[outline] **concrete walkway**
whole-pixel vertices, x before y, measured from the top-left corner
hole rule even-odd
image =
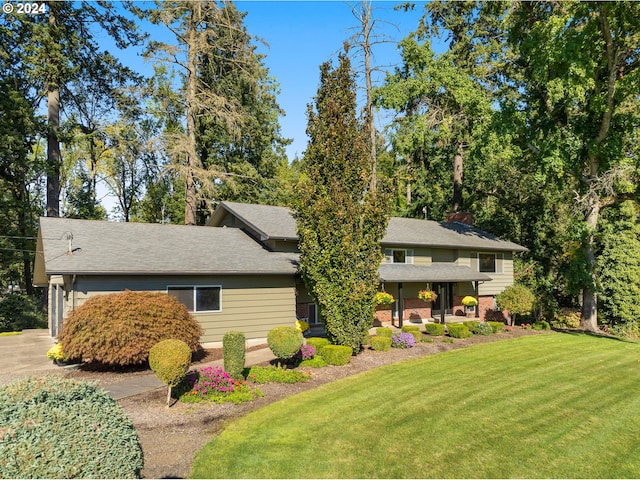
[[[47,329],[35,329],[31,330],[24,330],[21,335],[0,336],[0,385],[10,383],[19,378],[31,375],[50,374],[60,373],[60,367],[56,366],[46,355],[47,351],[54,345],[55,340],[51,338]],[[105,390],[116,400],[166,387],[153,373],[135,377],[125,381],[106,386]],[[264,348],[246,353],[246,366],[251,366],[271,361],[275,358],[269,348]],[[205,364],[199,365],[198,368],[216,365],[223,366],[223,359]]]

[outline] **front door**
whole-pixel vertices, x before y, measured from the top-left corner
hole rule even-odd
[[[433,289],[438,295],[433,305],[432,314],[435,317],[442,314],[442,310],[444,307],[444,315],[453,315],[453,283],[433,283]]]

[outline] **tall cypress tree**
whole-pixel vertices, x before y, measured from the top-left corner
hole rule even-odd
[[[311,139],[302,163],[302,175],[297,187],[294,206],[301,254],[300,265],[302,276],[311,295],[318,305],[320,317],[330,340],[334,343],[351,347],[356,354],[360,351],[364,336],[372,325],[374,312],[372,300],[379,283],[378,268],[382,259],[382,253],[379,243],[384,235],[389,215],[389,196],[385,187],[379,183],[375,192],[369,188],[372,170],[365,130],[356,115],[356,98],[354,76],[348,57],[343,53],[335,70],[328,61],[321,66],[321,83],[315,99],[315,106],[309,105],[307,133]]]

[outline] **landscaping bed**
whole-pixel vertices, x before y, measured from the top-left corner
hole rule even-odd
[[[225,403],[221,404],[176,402],[170,409],[165,406],[166,390],[162,389],[117,401],[134,423],[142,444],[145,458],[144,478],[185,477],[189,475],[195,453],[230,421],[237,417],[294,394],[315,388],[329,382],[387,364],[473,345],[523,336],[550,333],[516,328],[512,331],[486,336],[478,335],[465,339],[457,339],[452,343],[442,342],[443,337],[435,337],[433,343],[418,343],[411,349],[392,349],[386,353],[366,349],[346,366],[330,366],[319,368],[304,368],[311,373],[311,378],[305,382],[289,384],[275,383],[262,384],[258,386],[264,396],[250,402],[238,404]],[[65,376],[97,382],[101,385],[113,384],[138,375],[149,374],[150,370],[134,369],[117,373],[102,371],[77,370],[65,372]],[[192,364],[194,368],[222,358],[222,349],[212,349]]]

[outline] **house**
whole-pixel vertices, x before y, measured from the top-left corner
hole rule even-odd
[[[295,221],[288,208],[227,202],[222,201],[205,226],[187,226],[93,221],[44,217],[40,221],[34,280],[36,286],[49,287],[49,323],[52,336],[57,335],[66,316],[91,296],[130,289],[166,292],[184,302],[204,328],[203,343],[220,341],[227,330],[243,331],[247,338],[264,338],[272,327],[293,323],[296,318],[305,318],[313,325],[319,325],[316,307],[301,281],[297,271],[298,248]],[[391,293],[396,300],[393,305],[377,307],[376,318],[378,322],[421,322],[445,319],[450,322],[457,315],[465,315],[460,299],[469,294],[479,299],[478,317],[483,318],[486,311],[495,308],[495,295],[513,283],[513,255],[525,248],[459,222],[448,223],[392,217],[381,245],[386,257],[379,269],[381,289]],[[418,300],[418,290],[431,289],[439,295],[434,303]]]

